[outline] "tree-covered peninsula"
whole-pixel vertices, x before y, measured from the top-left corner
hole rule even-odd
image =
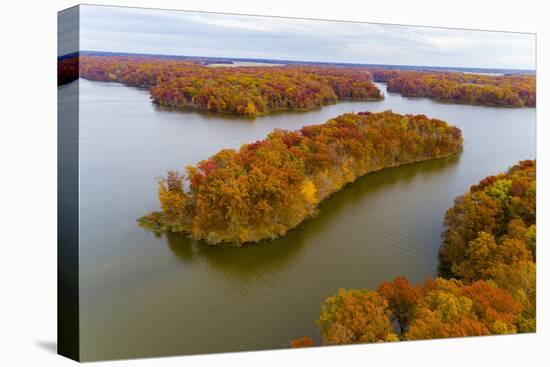
[[[79,72],[81,77],[95,81],[111,81],[149,89],[153,102],[160,106],[230,114],[241,116],[258,116],[277,111],[307,110],[346,100],[363,101],[383,99],[383,95],[373,82],[369,73],[362,69],[328,66],[297,66],[211,67],[187,60],[176,60],[146,56],[85,56],[79,56]]]
[[[395,92],[407,97],[425,97],[447,102],[456,103],[510,107],[536,107],[536,77],[532,75],[513,74],[509,75],[491,75],[471,73],[447,72],[433,72],[404,70],[372,69],[370,71],[374,81],[386,83],[388,92]]]
[[[454,205],[446,212],[444,238],[440,254],[442,273],[440,278],[426,280],[421,286],[412,284],[404,277],[399,277],[391,281],[382,283],[377,290],[359,289],[341,290],[323,303],[318,323],[323,344],[344,344],[484,335],[535,332],[536,325],[536,161],[527,160],[519,162],[505,173],[487,177],[470,188],[469,192],[455,199]],[[312,340],[306,337],[290,342],[293,347],[313,346]]]
[[[239,150],[225,149],[193,166],[187,167],[185,174],[172,171],[158,182],[158,196],[162,210],[142,217],[139,224],[158,232],[168,231],[188,234],[196,239],[203,240],[210,244],[240,245],[244,243],[277,238],[313,215],[322,200],[365,174],[386,168],[452,155],[461,151],[463,142],[461,131],[441,120],[428,118],[424,115],[402,115],[388,111],[378,113],[346,113],[323,124],[306,126],[296,131],[275,130],[263,140],[243,145]]]

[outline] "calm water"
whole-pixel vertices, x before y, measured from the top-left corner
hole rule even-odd
[[[423,99],[411,99],[388,93],[384,101],[343,103],[308,112],[275,114],[252,120],[197,113],[160,110],[150,103],[148,92],[116,84],[80,80],[80,172],[81,356],[86,360],[248,350],[282,347],[292,338],[308,335],[319,341],[315,324],[322,301],[340,288],[363,287],[375,288],[381,281],[404,275],[417,282],[437,275],[437,254],[441,239],[443,215],[454,199],[482,177],[502,171],[519,160],[535,157],[535,109],[514,109],[445,104]],[[260,139],[275,128],[296,129],[308,124],[321,123],[344,112],[387,109],[402,113],[421,113],[446,120],[462,129],[465,139],[464,153],[456,157],[392,169],[366,176],[323,203],[320,214],[279,240],[241,248],[216,248],[179,236],[158,238],[136,226],[135,218],[158,208],[155,178],[172,169],[180,169],[207,157],[221,149]],[[76,88],[76,82],[60,88],[60,99],[69,98]]]

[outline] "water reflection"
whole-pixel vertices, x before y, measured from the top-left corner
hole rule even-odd
[[[298,255],[306,243],[311,232],[297,228],[288,232],[286,236],[280,239],[272,241],[264,241],[254,244],[248,244],[242,247],[230,247],[210,246],[201,241],[194,240],[186,236],[171,233],[163,234],[167,245],[174,255],[184,263],[188,263],[202,260],[206,261],[210,271],[224,273],[231,273],[232,276],[244,279],[257,276],[259,272],[275,273],[279,270],[285,269],[291,264],[294,257]],[[309,221],[306,225],[300,227],[305,227],[313,221]]]
[[[273,273],[280,269],[286,269],[292,261],[301,251],[305,245],[315,246],[315,240],[321,230],[328,227],[332,219],[341,215],[356,203],[371,195],[379,195],[386,191],[391,191],[393,185],[406,185],[416,179],[430,179],[437,175],[446,175],[448,171],[456,167],[460,160],[460,154],[449,157],[384,170],[367,175],[350,184],[321,203],[318,214],[314,217],[305,221],[281,238],[274,240],[266,240],[253,244],[247,244],[241,247],[230,247],[210,246],[201,241],[195,240],[185,235],[168,233],[162,235],[168,247],[176,257],[184,263],[204,260],[208,262],[209,269],[216,272],[229,273],[240,278],[257,277],[257,271]]]
[[[344,104],[350,107],[346,112],[356,111],[357,112],[365,110],[365,104],[377,102],[382,102],[380,101],[340,101],[342,102],[325,105],[321,107],[316,107],[304,110],[282,110],[270,112],[269,114],[260,116],[246,116],[230,114],[224,114],[201,110],[190,107],[179,107],[177,108],[158,105],[153,103],[152,105],[155,111],[164,113],[179,114],[183,116],[188,115],[198,115],[206,119],[209,119],[214,121],[222,118],[227,121],[259,123],[269,120],[269,117],[281,118],[280,117],[286,118],[288,117],[295,118],[306,117],[304,123],[306,124],[321,123],[319,122],[308,121],[307,118],[314,112],[319,112],[328,108],[338,106]],[[356,108],[352,108],[355,104]]]

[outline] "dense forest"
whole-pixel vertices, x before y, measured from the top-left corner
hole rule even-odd
[[[244,144],[239,150],[225,149],[194,166],[187,167],[185,175],[172,171],[158,182],[158,196],[162,210],[139,219],[142,225],[158,232],[168,231],[189,233],[193,238],[212,244],[226,243],[234,245],[279,237],[315,213],[318,204],[325,198],[362,175],[385,168],[452,155],[462,151],[463,138],[459,129],[441,120],[431,119],[423,115],[402,115],[388,111],[379,113],[347,113],[319,125],[306,126],[297,131],[275,130],[263,140],[250,144]]]
[[[536,161],[521,161],[505,173],[487,177],[478,184],[471,187],[469,192],[455,200],[454,206],[447,211],[445,218],[444,242],[440,252],[442,272],[448,276],[466,281],[481,280],[489,280],[511,293],[522,306],[522,314],[518,326],[519,330],[528,331],[535,330],[535,272],[536,248]]]
[[[404,276],[382,284],[376,290],[360,289],[341,290],[323,303],[318,324],[324,344],[344,344],[453,337],[531,332],[536,331],[536,165],[535,161],[521,161],[505,173],[485,178],[478,184],[471,187],[468,193],[457,198],[445,216],[444,240],[440,254],[442,276],[433,280],[429,279],[422,285],[412,285]],[[313,346],[313,340],[305,337],[290,342],[292,347]]]
[[[137,87],[148,88],[154,103],[162,106],[176,108],[189,108],[198,110],[247,116],[257,116],[284,110],[304,110],[323,106],[343,100],[381,100],[383,96],[379,89],[374,85],[368,72],[361,69],[323,66],[282,66],[218,68],[187,61],[164,59],[142,56],[129,57],[125,56],[80,56],[80,77],[96,81],[114,81]],[[60,73],[74,71],[62,68],[66,65],[60,65]],[[72,76],[60,77],[60,81],[69,80]]]
[[[381,69],[370,69],[374,81],[387,83],[387,92],[397,92],[407,97],[426,97],[448,102],[516,107],[534,107],[536,103],[536,77],[531,75],[504,75],[498,76],[470,73],[442,72],[404,71]]]
[[[218,68],[205,66],[202,62],[157,58],[150,56],[98,56],[85,55],[58,60],[58,84],[65,84],[81,77],[97,81],[114,81],[137,87],[148,88],[154,103],[165,107],[186,108],[245,116],[257,116],[276,111],[311,109],[344,100],[378,100],[384,97],[372,81],[387,83],[388,92],[397,92],[408,97],[426,97],[448,102],[516,107],[534,107],[536,103],[536,78],[532,75],[491,75],[471,73],[400,70],[378,68],[298,65]]]

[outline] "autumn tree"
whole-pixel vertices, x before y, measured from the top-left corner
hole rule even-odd
[[[347,344],[377,342],[392,341],[398,340],[397,335],[393,331],[390,319],[390,312],[388,308],[388,302],[376,292],[367,290],[348,290],[340,289],[337,295],[332,296],[327,299],[322,306],[321,315],[317,323],[320,329],[324,344]]]
[[[311,347],[315,345],[314,341],[311,338],[307,337],[301,337],[303,338],[299,338],[291,340],[290,345],[293,348],[298,348]]]
[[[391,317],[399,326],[398,334],[401,335],[405,334],[408,330],[417,302],[422,295],[422,290],[420,286],[410,284],[407,278],[403,277],[399,277],[390,282],[386,281],[379,286],[378,292],[388,303],[389,310],[391,311]]]

